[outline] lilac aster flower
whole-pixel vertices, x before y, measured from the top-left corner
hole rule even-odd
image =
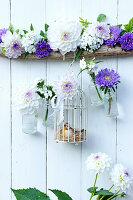
[[[111,26],[109,27],[110,31],[110,38],[107,40],[105,42],[106,45],[113,46],[117,44],[119,42],[120,38],[120,34],[122,31],[122,29],[117,26]]]
[[[4,29],[0,29],[0,44],[2,42],[2,38],[1,38],[4,33],[5,35],[8,29],[2,28]]]
[[[36,47],[36,51],[35,52],[38,57],[44,57],[48,56],[51,51],[50,45],[45,41],[41,41],[43,42],[37,44]]]
[[[120,39],[120,43],[122,48],[126,50],[130,50],[133,49],[133,33],[127,32],[129,33],[125,33]]]
[[[107,69],[100,70],[96,76],[95,79],[96,79],[96,83],[101,87],[105,87],[104,88],[106,87],[111,88],[117,85],[120,80],[120,78],[119,74],[114,71],[112,68],[112,70],[105,68]]]

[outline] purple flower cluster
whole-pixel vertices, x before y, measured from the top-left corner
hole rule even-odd
[[[117,26],[111,26],[109,27],[110,31],[110,38],[105,41],[105,44],[110,46],[114,46],[115,45],[119,42],[120,38],[120,34],[122,31],[122,29]]]
[[[43,41],[39,43],[36,45],[36,51],[35,52],[38,57],[47,57],[52,50],[50,47],[50,45],[45,41]]]
[[[2,28],[4,29],[0,29],[0,44],[2,41],[2,36],[4,33],[5,35],[8,29]]]
[[[123,49],[128,50],[132,50],[133,48],[133,33],[127,32],[129,33],[124,33],[124,34],[120,39],[120,44]]]
[[[107,69],[100,70],[96,76],[95,78],[96,82],[100,87],[104,87],[104,88],[106,87],[111,88],[117,85],[120,80],[120,77],[118,73],[116,73],[113,69],[109,69],[105,68]]]

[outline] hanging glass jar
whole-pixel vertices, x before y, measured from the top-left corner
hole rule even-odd
[[[22,131],[27,134],[33,134],[37,132],[37,116],[34,114],[23,114],[22,117]]]
[[[76,94],[70,99],[67,98],[64,100],[62,105],[60,111],[57,112],[55,118],[55,138],[57,142],[77,143],[81,142],[86,141],[87,127],[87,116],[86,99],[85,95],[79,88],[76,92]]]
[[[108,117],[117,117],[119,115],[118,110],[116,99],[116,93],[112,92],[108,93],[104,96],[104,102],[105,112]]]
[[[91,80],[89,86],[89,94],[91,102],[91,105],[96,106],[104,105],[103,104],[103,93],[99,88],[96,83],[95,84],[91,78]]]
[[[44,109],[44,113],[45,117],[44,116],[43,125],[46,127],[54,127],[54,114],[53,116],[54,109],[52,105],[51,106],[51,101],[47,101],[49,102],[45,101]]]

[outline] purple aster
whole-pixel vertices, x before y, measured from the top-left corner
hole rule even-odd
[[[107,69],[100,70],[96,76],[95,79],[96,79],[96,83],[101,87],[101,86],[105,88],[106,87],[112,88],[113,87],[117,85],[120,80],[120,77],[118,73],[116,73],[112,68],[111,70],[106,68]]]
[[[36,47],[36,51],[35,52],[38,57],[47,57],[51,51],[50,45],[45,41],[41,41],[43,42],[37,44]]]
[[[14,41],[11,46],[14,50],[18,50],[20,47],[19,43],[17,42],[19,41]]]
[[[111,26],[109,27],[110,31],[110,38],[107,40],[105,42],[106,45],[113,46],[117,44],[119,42],[120,38],[120,34],[122,31],[122,29],[120,27],[116,26]]]
[[[133,49],[133,33],[127,32],[129,33],[124,33],[124,34],[120,39],[120,43],[122,48],[126,50],[129,50]]]
[[[0,29],[0,44],[2,42],[2,38],[1,38],[4,33],[5,35],[8,29],[2,28],[4,29]]]

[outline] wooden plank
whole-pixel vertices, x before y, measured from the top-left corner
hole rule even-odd
[[[1,57],[0,58],[0,94],[1,92],[0,99],[0,133],[1,131],[0,136],[0,197],[2,200],[6,199],[11,200],[11,189],[10,191],[11,185],[11,118],[10,111],[11,107],[10,88],[10,60],[6,60]],[[2,7],[0,14],[1,23],[0,24],[0,28],[7,28],[10,22],[10,4],[9,0],[0,0],[0,4]]]
[[[112,157],[113,162],[115,162],[116,158],[116,119],[113,119],[106,117],[103,105],[98,107],[95,107],[91,106],[90,102],[89,93],[88,89],[90,80],[89,81],[89,76],[86,72],[86,71],[82,74],[83,84],[83,89],[88,99],[88,129],[87,142],[83,145],[82,146],[82,168],[81,172],[82,176],[81,189],[81,199],[85,200],[89,199],[89,195],[87,191],[87,188],[92,187],[94,183],[95,176],[94,172],[87,171],[86,167],[85,162],[88,156],[92,153],[103,152],[107,153],[110,157]],[[82,8],[83,8],[82,12],[82,16],[85,20],[86,18],[90,21],[95,21],[99,13],[104,13],[111,18],[107,18],[107,22],[111,22],[113,24],[117,24],[117,4],[116,0],[108,1],[104,0],[98,1],[100,0],[95,0],[95,2],[92,0],[89,1],[89,12],[88,9],[88,1],[86,0],[82,0]],[[115,55],[113,54],[112,54],[111,58],[106,59],[102,60],[103,62],[98,65],[98,71],[103,68],[112,68],[116,69],[117,67],[117,59],[113,57]],[[110,187],[111,183],[108,178],[108,172],[102,174],[98,177],[98,181],[96,185],[100,188],[104,187],[108,189]],[[105,48],[107,48],[106,45]],[[108,50],[107,53],[109,53]]]
[[[117,162],[122,164],[126,167],[132,171],[133,169],[133,161],[132,157],[133,153],[133,108],[132,104],[133,100],[133,75],[132,77],[133,71],[133,67],[132,69],[133,63],[133,57],[128,57],[130,58],[119,58],[118,61],[118,70],[120,74],[121,78],[121,82],[118,91],[118,95],[117,97],[119,105],[119,109],[120,115],[117,122],[118,126],[117,131]],[[130,0],[126,0],[128,1],[120,0],[118,6],[118,23],[120,22],[126,24],[132,16],[132,8],[133,2]],[[126,197],[127,200],[132,200],[133,198],[133,194],[131,190],[128,195]],[[123,9],[126,14],[126,16],[123,16]]]
[[[80,143],[77,147],[73,144],[60,143],[56,143],[54,139],[54,134],[53,129],[49,128],[47,130],[47,138],[48,136],[47,143],[47,161],[48,159],[47,166],[47,188],[50,189],[55,189],[53,188],[59,189],[66,192],[75,200],[80,200],[80,184],[81,176],[80,172],[81,166],[81,145]],[[80,14],[81,10],[80,4],[80,0],[75,1],[67,0],[52,0],[52,3],[48,0],[46,2],[46,11],[47,21],[45,21],[49,24],[54,19],[70,17],[73,20],[78,18]],[[48,83],[53,83],[58,80],[59,76],[65,75],[69,68],[71,61],[62,61],[56,62],[52,61],[48,61],[47,64],[47,79]],[[78,67],[78,63],[77,63],[72,67],[77,79]],[[58,199],[48,191],[49,196],[54,200]],[[77,8],[73,9],[75,6],[75,2],[76,3],[76,7]],[[79,82],[80,84],[81,80],[79,77]],[[75,57],[73,56],[72,60]],[[60,10],[60,12],[57,11]]]
[[[44,192],[46,192],[46,131],[42,124],[42,121],[39,121],[38,133],[34,135],[27,135],[22,132],[22,118],[21,114],[17,111],[15,106],[13,106],[12,121],[13,122],[12,127],[13,132],[12,137],[12,184],[14,189],[22,188],[35,187],[39,189]],[[16,28],[21,26],[22,30],[25,27],[27,30],[30,26],[31,21],[35,29],[35,31],[39,31],[44,26],[45,16],[45,1],[41,0],[37,3],[36,1],[28,0],[30,1],[24,0],[22,1],[12,0],[12,23]],[[34,79],[39,78],[46,78],[46,62],[42,61],[40,62],[26,61],[22,60],[18,63],[17,60],[12,60],[11,64],[12,68],[12,92],[14,96],[17,91],[19,87],[26,84],[29,85],[33,83]],[[14,98],[13,103],[14,105]]]
[[[78,57],[81,58],[83,57],[88,58],[94,58],[92,57],[99,58],[109,57],[124,56],[132,56],[133,54],[133,50],[127,51],[123,50],[122,48],[118,46],[114,47],[110,47],[105,45],[102,45],[101,48],[96,51],[92,53],[86,51],[82,51],[84,52]],[[40,58],[35,54],[28,54],[28,55],[25,60],[56,60],[54,61],[59,60],[63,60],[63,57],[60,52],[51,52],[49,56],[47,57]],[[74,57],[74,53],[72,52],[70,52],[68,53],[64,56],[65,61],[66,60],[72,60]],[[24,55],[23,55],[16,60],[20,60],[24,59]],[[5,57],[3,54],[0,54],[0,56]]]

